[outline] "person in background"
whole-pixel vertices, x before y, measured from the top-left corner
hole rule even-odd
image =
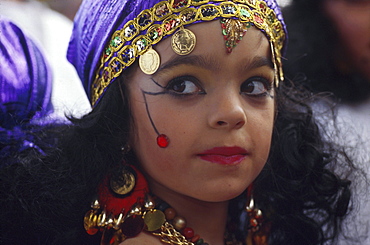
[[[298,0],[292,0],[289,6],[284,8],[283,12],[288,24],[290,43],[284,60],[286,77],[294,82],[305,85],[314,92],[331,92],[334,96],[334,100],[338,102],[338,116],[355,126],[365,142],[370,142],[370,124],[366,123],[370,120],[370,4],[369,0],[314,0],[310,1]]]
[[[51,101],[54,107],[54,112],[50,117],[61,120],[68,121],[64,115],[82,116],[85,113],[91,110],[88,100],[80,81],[73,67],[66,59],[66,53],[69,40],[72,30],[72,22],[67,18],[61,14],[51,9],[45,4],[35,0],[24,0],[20,1],[10,0],[0,0],[0,15],[5,17],[13,22],[23,30],[38,46],[47,58],[53,73],[53,84]]]
[[[358,167],[363,169],[366,175],[370,176],[370,70],[370,0],[292,0],[290,4],[282,10],[287,24],[290,42],[284,61],[284,67],[286,78],[296,84],[303,84],[313,92],[326,94],[330,101],[336,104],[337,119],[335,129],[333,129],[333,124],[326,120],[327,109],[323,103],[316,103],[314,107],[315,115],[322,123],[322,131],[325,136],[340,145],[354,149],[350,157],[356,162]],[[355,224],[362,224],[360,234],[369,234],[367,221],[370,220],[369,189],[364,187],[356,196],[361,199],[360,206],[356,208],[356,214],[352,218],[352,222],[346,226],[350,229],[354,229]],[[340,130],[339,134],[334,137],[330,134],[334,130]],[[360,244],[370,244],[370,237],[369,239]],[[345,245],[347,240],[342,240]]]
[[[353,105],[365,103],[369,100],[370,94],[370,2],[367,0],[358,0],[354,1],[346,0],[314,0],[310,1],[298,0],[292,0],[289,6],[284,8],[284,15],[287,21],[290,40],[289,48],[287,50],[285,65],[286,76],[290,79],[294,80],[297,75],[304,75],[306,79],[306,85],[316,92],[325,92],[330,91],[344,103]]]
[[[71,0],[55,1],[45,0],[44,2],[50,6],[50,8],[60,13],[61,13],[71,20],[73,20],[76,13],[82,1],[83,0]]]
[[[25,132],[33,127],[31,125],[45,124],[44,120],[54,111],[51,102],[52,80],[52,75],[50,67],[43,54],[30,38],[27,37],[20,28],[10,21],[0,17],[0,118],[0,157],[4,157],[14,152],[23,151],[31,148],[43,152],[36,143],[32,133],[28,134]],[[5,163],[1,162],[0,167]]]

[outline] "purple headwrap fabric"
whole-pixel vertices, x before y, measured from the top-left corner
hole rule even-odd
[[[51,96],[52,80],[51,72],[48,65],[40,51],[30,39],[25,36],[21,29],[6,19],[0,18],[0,118],[0,156],[8,154],[12,151],[21,151],[28,148],[34,148],[40,150],[33,142],[32,136],[24,133],[23,129],[27,128],[30,124],[31,120],[40,118],[53,111],[50,100]]]
[[[50,102],[52,83],[52,78],[50,69],[41,52],[30,39],[26,37],[22,31],[14,24],[4,19],[0,19],[0,111],[0,126],[6,129],[10,129],[22,123],[27,123],[34,118],[39,118],[49,113],[52,108]]]
[[[82,3],[76,15],[74,22],[74,27],[67,55],[68,60],[74,65],[87,93],[89,96],[91,84],[95,74],[95,69],[99,61],[104,48],[106,44],[109,40],[113,32],[121,27],[129,20],[134,18],[144,9],[149,8],[159,1],[147,0],[136,1],[128,0],[101,0],[97,1],[93,0],[85,0]]]
[[[68,60],[75,66],[87,94],[90,98],[91,85],[94,79],[97,67],[99,64],[102,53],[107,43],[110,39],[112,34],[117,30],[122,28],[128,21],[138,16],[141,11],[152,7],[161,0],[84,0],[82,3],[74,21],[74,27],[67,55]],[[283,19],[281,11],[275,0],[264,0],[267,4],[274,12],[283,25],[284,31],[286,34],[286,28]]]

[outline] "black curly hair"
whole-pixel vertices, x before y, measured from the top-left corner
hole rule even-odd
[[[99,244],[100,240],[98,236],[88,236],[84,230],[83,218],[96,194],[97,187],[103,178],[121,165],[122,157],[121,147],[127,142],[131,123],[125,77],[119,82],[112,83],[100,103],[87,115],[80,119],[71,118],[72,124],[47,127],[43,126],[37,139],[41,142],[48,138],[57,139],[53,144],[42,145],[45,156],[31,149],[0,160],[13,164],[2,165],[0,176],[1,185],[0,190],[2,211],[0,215],[1,225],[0,244]],[[348,212],[349,203],[351,196],[350,181],[332,172],[327,164],[339,161],[335,154],[341,153],[322,141],[319,129],[313,117],[307,94],[289,84],[282,83],[276,92],[277,113],[271,150],[268,162],[255,182],[255,200],[259,207],[266,215],[266,221],[271,224],[269,240],[270,245],[293,244],[308,245],[323,244],[328,241],[335,241],[341,227],[341,222]],[[236,222],[238,227],[242,227],[245,220],[240,219],[245,200],[240,196],[230,203],[230,219]],[[236,236],[245,236],[245,230],[241,231]],[[350,161],[341,164],[351,166]]]
[[[304,84],[311,90],[315,92],[331,92],[344,103],[350,103],[354,104],[362,102],[370,97],[370,81],[358,72],[354,71],[348,72],[343,72],[338,68],[336,58],[338,35],[332,23],[324,13],[322,7],[324,0],[292,0],[291,4],[283,9],[283,14],[287,27],[289,38],[289,43],[286,54],[284,58],[284,69],[286,78],[291,80],[299,84]]]

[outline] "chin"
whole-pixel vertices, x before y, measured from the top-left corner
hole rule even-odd
[[[210,190],[205,193],[206,194],[200,195],[199,199],[204,201],[211,202],[222,202],[229,201],[237,197],[243,193],[246,190],[247,186],[245,187],[234,187],[225,188],[225,186],[222,188],[215,188],[214,190]]]

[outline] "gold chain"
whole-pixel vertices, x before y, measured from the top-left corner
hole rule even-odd
[[[168,222],[166,221],[162,226],[160,232],[152,232],[153,235],[160,237],[160,240],[165,243],[167,244],[182,245],[194,245],[194,243],[190,242]]]

